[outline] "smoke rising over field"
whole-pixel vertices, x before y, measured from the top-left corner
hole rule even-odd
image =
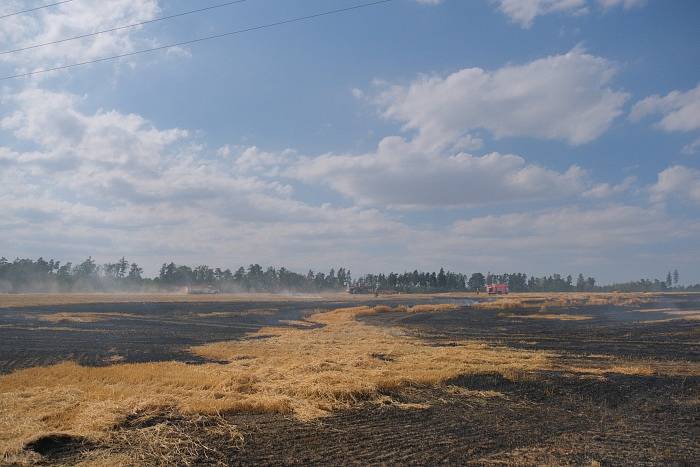
[[[421,272],[417,270],[400,273],[370,273],[354,278],[350,270],[343,267],[331,268],[328,273],[309,270],[305,275],[285,268],[263,267],[257,264],[232,269],[203,265],[191,266],[163,263],[157,276],[152,278],[144,277],[142,268],[136,263],[127,261],[124,257],[113,263],[98,264],[91,256],[76,265],[53,260],[16,259],[12,262],[0,257],[0,293],[122,292],[141,293],[159,292],[222,293],[258,293],[263,292],[284,294],[349,291],[353,293],[424,293],[458,291],[482,292],[488,284],[507,284],[511,292],[523,292],[620,291],[625,292],[683,290],[687,291],[700,290],[700,285],[681,286],[678,271],[668,272],[665,279],[646,280],[601,286],[591,277],[554,274],[540,277],[531,276],[521,273],[494,274],[477,272],[468,274],[446,271],[442,268],[437,272]]]

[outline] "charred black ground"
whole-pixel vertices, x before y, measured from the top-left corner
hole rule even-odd
[[[700,457],[700,376],[632,376],[623,374],[585,375],[564,372],[540,371],[507,377],[486,373],[459,377],[438,387],[409,387],[387,394],[385,403],[361,402],[353,409],[307,423],[280,414],[222,414],[226,423],[237,426],[243,440],[234,444],[210,428],[220,426],[221,419],[183,417],[177,414],[136,415],[117,428],[121,440],[138,439],[138,431],[162,426],[166,433],[188,433],[193,463],[288,465],[446,464],[553,465],[697,465]],[[316,309],[349,305],[339,302],[306,304],[298,303],[87,305],[0,311],[0,324],[14,325],[0,328],[0,350],[3,371],[74,357],[88,364],[106,364],[111,353],[122,355],[129,361],[177,359],[194,360],[184,349],[192,344],[237,338],[264,325],[303,318]],[[533,309],[481,310],[468,307],[441,313],[386,312],[359,318],[372,325],[396,327],[433,345],[446,346],[460,339],[475,339],[498,345],[555,351],[563,361],[582,357],[662,360],[668,362],[697,362],[700,355],[700,321],[687,319],[668,319],[673,315],[652,310],[698,310],[700,297],[679,295],[634,307],[588,306],[547,308],[548,319],[525,318],[533,313]],[[44,464],[72,464],[104,449],[119,452],[119,444],[101,445],[59,434],[26,447],[41,454]],[[19,326],[39,326],[31,313],[66,312],[138,314],[138,318],[115,318],[93,323],[40,323],[41,327],[71,327],[81,331],[19,330]],[[588,317],[584,320],[556,319],[556,315]],[[159,461],[156,457],[141,459],[146,463]],[[234,314],[201,316],[222,312]]]
[[[330,309],[348,306],[355,306],[357,302],[319,301],[262,302],[142,303],[88,304],[10,308],[0,309],[0,374],[23,368],[52,364],[68,360],[85,365],[107,365],[112,363],[168,361],[172,360],[200,364],[203,359],[187,351],[189,347],[212,342],[238,339],[265,326],[286,326],[285,321],[301,320],[319,309]],[[98,316],[99,320],[92,322],[77,322],[73,320],[47,321],[46,316],[68,313],[74,316]],[[392,301],[392,305],[417,303],[413,301]],[[370,300],[368,304],[378,304],[382,301]],[[430,302],[436,300],[424,300],[420,303]]]
[[[391,404],[380,406],[369,404],[361,408],[308,424],[273,416],[235,416],[230,418],[244,433],[246,445],[228,459],[232,464],[381,464],[462,465],[466,463],[512,465],[588,465],[595,461],[605,465],[695,465],[700,455],[697,421],[700,415],[697,405],[687,405],[700,391],[700,379],[656,378],[613,376],[603,381],[582,380],[557,374],[530,375],[531,379],[512,381],[498,375],[484,374],[457,379],[440,388],[409,388],[390,397],[398,402],[428,404],[424,409],[407,409]],[[466,389],[462,395],[454,389]]]
[[[670,297],[659,297],[648,303],[627,307],[607,305],[576,307],[551,307],[544,313],[552,315],[552,319],[533,319],[539,310],[520,308],[501,310],[483,310],[467,307],[448,313],[424,313],[414,314],[394,312],[365,316],[359,319],[371,324],[383,326],[399,326],[413,335],[438,345],[443,345],[457,339],[475,339],[490,343],[522,348],[561,351],[571,354],[595,355],[599,354],[635,358],[644,358],[699,361],[700,357],[700,321],[679,319],[679,315],[672,315],[659,310],[681,311],[700,310],[700,295],[689,294]],[[580,320],[556,319],[556,316],[568,317],[577,316],[588,318]]]
[[[8,309],[0,310],[0,373],[26,367],[51,364],[67,360],[73,360],[85,365],[103,365],[115,362],[139,362],[177,360],[196,363],[203,360],[185,350],[190,346],[208,342],[239,338],[264,326],[277,323],[282,320],[298,320],[312,310],[302,306],[264,303],[227,304],[213,303],[121,303],[117,304],[71,305]],[[39,317],[60,313],[104,315],[96,322],[47,321]],[[119,316],[111,314],[123,314],[129,316]]]

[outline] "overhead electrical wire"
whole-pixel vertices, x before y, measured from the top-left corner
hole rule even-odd
[[[55,2],[50,4],[46,4],[41,6],[23,10],[8,14],[0,15],[0,19],[2,19],[27,13],[43,9],[50,7],[56,6],[74,1],[72,0],[62,0],[64,1]]]
[[[328,10],[323,12],[287,19],[265,24],[227,32],[160,46],[91,60],[48,68],[2,77],[0,79],[2,81],[52,72],[73,68],[81,66],[109,61],[141,54],[169,49],[181,46],[189,45],[215,39],[237,35],[253,31],[271,28],[278,26],[346,12],[392,2],[394,0],[378,0],[338,9]]]
[[[44,43],[34,44],[10,50],[1,51],[0,55],[4,55],[57,44],[117,31],[125,29],[133,28],[153,23],[202,12],[246,2],[248,0],[236,0],[188,11],[143,21],[131,24],[111,28],[103,30],[52,41]]]

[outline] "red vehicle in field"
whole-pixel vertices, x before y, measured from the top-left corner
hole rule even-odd
[[[509,288],[507,284],[488,284],[490,285],[486,285],[486,289],[487,293],[492,295],[495,294],[508,294],[509,292]]]

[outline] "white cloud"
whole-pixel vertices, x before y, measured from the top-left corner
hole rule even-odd
[[[593,2],[590,0],[491,0],[497,3],[499,10],[510,18],[514,22],[525,28],[530,28],[533,24],[536,17],[554,13],[562,13],[572,15],[583,15],[589,13]],[[605,10],[615,7],[621,6],[627,9],[644,5],[647,0],[598,0],[598,4]]]
[[[234,155],[232,149],[209,152],[183,129],[160,129],[141,116],[101,110],[93,113],[82,111],[84,100],[74,95],[32,88],[7,99],[4,106],[14,109],[1,122],[2,129],[16,138],[18,149],[0,145],[0,245],[18,254],[28,251],[75,258],[92,253],[106,259],[120,251],[147,262],[160,260],[169,256],[180,261],[209,261],[234,265],[248,260],[280,265],[283,258],[297,258],[286,265],[303,267],[332,264],[337,247],[350,253],[361,241],[383,245],[389,232],[399,232],[404,227],[375,210],[352,207],[342,208],[312,205],[293,199],[293,187],[278,180],[261,176],[276,161],[285,162],[294,152],[285,151],[274,155],[250,147]],[[312,246],[327,250],[311,259],[301,253]],[[351,259],[349,254],[339,256],[346,261]]]
[[[285,175],[312,185],[326,185],[357,204],[400,209],[472,206],[501,202],[552,200],[581,196],[600,199],[622,193],[631,187],[633,178],[616,185],[605,184],[591,185],[586,172],[576,165],[560,172],[529,163],[518,155],[494,153],[478,156],[469,153],[482,147],[485,142],[474,134],[485,129],[496,137],[525,136],[563,140],[575,145],[593,140],[605,131],[619,114],[628,95],[609,89],[608,84],[615,71],[614,66],[605,60],[575,49],[566,54],[548,57],[523,65],[507,66],[491,73],[478,68],[464,69],[445,77],[426,77],[404,86],[379,83],[382,90],[374,99],[384,117],[401,122],[404,130],[414,133],[409,137],[392,136],[383,138],[375,151],[363,154],[327,154],[316,157],[301,157],[291,154],[260,152],[255,146],[239,157],[236,164],[250,171]]]
[[[4,44],[1,50],[8,50],[43,43],[47,43],[96,31],[149,20],[155,18],[160,12],[159,0],[111,0],[107,2],[69,2],[36,12],[30,15],[19,15],[3,19],[3,26],[0,30],[0,43]],[[131,28],[100,35],[10,54],[0,55],[0,63],[7,63],[19,72],[89,60],[106,56],[128,53],[146,45],[154,45],[153,39],[137,39],[139,28]],[[22,9],[23,2],[16,1],[11,3],[15,9]]]
[[[700,170],[695,169],[680,165],[676,165],[668,168],[659,173],[657,182],[650,187],[651,196],[653,201],[664,201],[670,197],[676,197],[689,200],[696,203],[700,203]]]
[[[460,206],[519,200],[547,199],[579,194],[586,184],[584,171],[575,165],[563,173],[528,164],[521,156],[493,153],[478,157],[463,153],[450,156],[425,152],[414,142],[408,142],[399,137],[387,137],[382,140],[375,152],[362,155],[336,155],[330,154],[301,160],[288,169],[287,174],[306,182],[325,184],[351,199],[361,204],[386,206],[401,208]]]
[[[510,65],[491,72],[478,68],[466,68],[444,77],[432,76],[419,79],[406,86],[390,86],[378,96],[377,101],[385,117],[402,122],[405,129],[418,131],[416,142],[428,151],[444,149],[472,130],[486,129],[496,137],[526,136],[547,139],[563,140],[574,145],[586,143],[597,138],[608,129],[616,117],[620,115],[628,94],[610,89],[609,84],[615,72],[614,65],[602,58],[588,54],[578,48],[568,53],[547,57],[522,65]]]
[[[453,234],[463,238],[477,247],[495,245],[505,250],[527,250],[537,252],[544,250],[567,250],[575,252],[580,249],[610,251],[624,246],[654,243],[656,238],[669,234],[681,237],[686,236],[697,230],[697,225],[691,228],[684,228],[674,221],[670,220],[663,211],[628,205],[612,205],[607,207],[586,209],[572,206],[537,212],[509,214],[482,217],[456,222],[452,230]]]
[[[581,14],[586,12],[587,0],[497,0],[499,5],[499,9],[513,21],[525,28],[531,27],[536,17],[546,14],[557,12],[566,12],[570,13],[577,12]]]
[[[467,154],[482,148],[487,137],[527,136],[581,144],[595,139],[608,129],[626,100],[626,94],[610,88],[614,65],[577,49],[568,53],[495,70],[465,69],[448,76],[423,78],[405,86],[388,87],[376,100],[385,116],[400,122],[411,135],[385,137],[374,151],[363,154],[331,154],[304,158],[292,149],[277,151],[227,145],[208,149],[193,130],[159,127],[143,116],[107,109],[84,111],[88,97],[30,87],[4,97],[0,128],[5,136],[0,144],[0,242],[9,254],[54,255],[73,260],[91,253],[105,260],[124,254],[147,265],[167,259],[232,266],[254,261],[300,269],[342,264],[367,270],[446,266],[465,271],[502,265],[509,270],[531,268],[537,258],[557,248],[559,257],[537,262],[538,267],[552,271],[593,258],[602,250],[612,262],[616,247],[651,244],[671,229],[674,235],[686,235],[694,225],[668,218],[659,208],[612,206],[594,209],[567,208],[464,219],[449,225],[420,225],[402,220],[402,211],[384,209],[482,205],[500,202],[499,211],[520,201],[562,202],[582,196],[596,200],[625,192],[634,182],[627,179],[619,184],[593,184],[579,166],[553,170],[508,153]],[[4,22],[0,35],[2,43],[19,45],[52,40],[96,29],[153,18],[160,12],[157,0],[71,3]],[[127,52],[155,42],[132,30],[0,58],[0,65],[22,70]],[[683,173],[661,173],[653,192],[659,200],[673,195],[697,199],[697,169],[680,168]],[[344,207],[315,202],[328,186],[353,201]],[[359,99],[372,99],[356,88],[350,92]],[[489,249],[497,241],[500,252]]]
[[[35,142],[46,149],[43,154],[45,160],[89,160],[111,167],[128,166],[132,168],[153,169],[157,167],[159,162],[158,158],[164,148],[186,137],[186,131],[176,129],[163,131],[156,130],[148,121],[137,115],[126,115],[111,111],[107,112],[99,111],[93,115],[86,115],[77,109],[80,100],[73,95],[34,88],[28,88],[8,99],[18,107],[17,111],[0,120],[0,128],[11,131],[19,139]]]
[[[684,146],[681,151],[684,154],[688,155],[692,155],[697,153],[700,152],[700,137],[692,142]]]
[[[352,88],[351,91],[352,96],[357,99],[363,99],[364,97],[364,93],[361,89],[357,88]]]
[[[636,254],[650,248],[652,268],[660,258],[652,251],[658,239],[671,235],[685,238],[699,231],[695,223],[669,218],[660,207],[611,206],[586,209],[573,207],[469,218],[451,224],[417,225],[402,221],[401,213],[360,206],[313,205],[298,199],[295,190],[278,174],[285,172],[302,178],[315,187],[323,183],[359,201],[408,207],[552,198],[564,199],[585,191],[607,191],[590,184],[578,166],[561,173],[528,163],[519,156],[494,153],[479,157],[461,153],[452,156],[424,152],[416,143],[397,137],[385,138],[374,153],[359,155],[328,155],[307,159],[291,151],[268,152],[255,148],[229,147],[228,155],[219,156],[194,140],[193,132],[180,129],[160,129],[143,117],[112,111],[83,112],[84,99],[73,95],[30,88],[5,103],[15,109],[2,123],[4,130],[19,140],[17,147],[0,146],[0,242],[9,254],[55,256],[76,261],[91,253],[101,262],[125,255],[155,271],[162,260],[235,266],[253,261],[301,270],[343,264],[356,271],[446,267],[467,272],[480,269],[522,270],[527,272],[576,271],[580,265],[604,265],[623,260],[619,252],[632,245]],[[672,190],[699,177],[697,173],[665,186]],[[698,259],[689,254],[686,261]]]
[[[646,5],[646,0],[598,0],[599,4],[604,8],[607,9],[615,7],[621,6],[625,9],[629,9]]]
[[[596,184],[587,191],[583,193],[583,197],[595,199],[603,199],[618,195],[627,192],[632,187],[636,180],[635,176],[628,176],[621,183],[612,185],[608,183],[602,183]]]
[[[637,122],[646,116],[660,114],[664,117],[657,124],[658,127],[665,131],[671,132],[676,131],[682,131],[686,132],[700,129],[700,83],[695,88],[685,92],[674,90],[665,96],[653,95],[635,104],[630,114],[630,119]]]
[[[295,151],[291,149],[287,149],[280,152],[270,152],[262,151],[254,145],[243,149],[239,155],[235,158],[235,165],[238,170],[245,173],[253,173],[264,174],[267,176],[274,176],[278,175],[280,167],[288,165],[297,155]]]
[[[679,239],[694,239],[700,234],[700,224],[695,220],[670,217],[661,207],[654,208],[616,204],[591,208],[571,206],[519,213],[475,217],[454,222],[451,226],[438,230],[429,229],[412,233],[406,253],[412,261],[449,265],[460,264],[463,257],[469,271],[524,271],[537,274],[549,274],[553,271],[568,273],[585,272],[604,280],[638,279],[640,275],[657,273],[660,264],[685,264],[691,267],[699,259],[698,252],[686,250],[684,255],[660,253],[659,246]],[[617,269],[622,264],[626,265],[624,271]]]
[[[216,153],[219,157],[226,158],[230,156],[232,151],[231,146],[227,144],[218,148]]]

